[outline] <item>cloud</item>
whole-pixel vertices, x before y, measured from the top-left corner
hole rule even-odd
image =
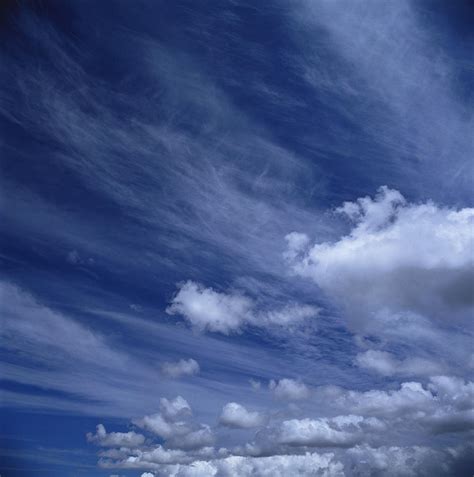
[[[370,350],[360,353],[356,356],[356,364],[360,367],[365,368],[385,376],[403,375],[404,376],[410,375],[417,376],[430,376],[442,374],[445,370],[443,366],[431,360],[414,357],[401,360],[397,358],[394,354],[388,352],[375,350]]]
[[[371,331],[382,313],[413,312],[443,321],[447,319],[466,319],[472,310],[473,301],[469,283],[473,281],[472,262],[474,208],[465,208],[459,210],[439,207],[431,202],[419,204],[408,203],[399,192],[384,186],[380,188],[375,198],[363,197],[354,202],[346,202],[336,211],[354,223],[350,233],[333,243],[325,242],[309,246],[307,241],[298,235],[287,235],[288,249],[285,256],[295,274],[310,278],[328,295],[344,307],[348,321],[355,329]]]
[[[89,433],[86,436],[88,441],[100,446],[107,447],[138,447],[144,444],[145,440],[145,437],[132,431],[126,433],[116,432],[107,433],[105,427],[100,423],[97,427],[95,434]]]
[[[239,330],[244,323],[251,321],[252,317],[251,311],[253,304],[249,298],[238,294],[228,294],[220,293],[196,283],[189,281],[180,286],[178,292],[167,309],[168,314],[179,314],[183,316],[195,327],[202,330],[216,331],[226,334]]]
[[[301,49],[305,54],[303,59],[295,55],[306,81],[338,117],[343,116],[373,147],[362,148],[365,158],[357,157],[357,147],[349,134],[347,139],[334,136],[326,149],[332,148],[345,158],[343,164],[352,171],[356,161],[357,182],[377,180],[382,176],[417,193],[457,198],[461,196],[468,197],[470,189],[470,159],[473,154],[473,146],[467,131],[472,128],[472,120],[466,113],[469,106],[455,81],[457,77],[466,74],[464,59],[453,52],[451,41],[463,43],[462,35],[449,38],[433,34],[433,29],[440,25],[424,15],[424,9],[419,4],[405,0],[387,3],[345,0],[336,2],[301,2],[294,10],[297,21],[297,40]],[[326,62],[325,47],[329,49],[331,62]],[[434,16],[444,11],[433,8]],[[445,21],[452,21],[447,13]],[[321,30],[326,36],[321,40]]]
[[[385,469],[391,469],[399,461],[401,470],[412,463],[417,470],[413,475],[428,475],[433,461],[447,463],[440,475],[451,475],[453,468],[465,465],[465,452],[461,449],[444,449],[439,446],[426,447],[414,446],[405,448],[394,446],[393,442],[409,433],[415,439],[437,438],[440,434],[470,433],[474,428],[474,383],[452,376],[431,377],[427,385],[417,382],[403,382],[398,389],[359,391],[323,387],[312,389],[312,400],[305,404],[306,412],[295,406],[268,415],[264,421],[262,413],[250,411],[236,402],[230,402],[223,407],[219,420],[222,425],[245,430],[258,427],[254,441],[227,448],[221,440],[219,448],[213,447],[216,439],[229,439],[225,434],[215,434],[210,427],[194,422],[189,404],[181,396],[171,400],[160,399],[160,413],[133,422],[164,440],[164,444],[133,447],[121,447],[100,452],[99,464],[105,468],[118,468],[150,470],[160,475],[223,475],[232,475],[234,463],[239,465],[239,475],[247,475],[245,470],[260,475],[264,467],[272,475],[309,475],[306,466],[308,456],[332,457],[326,462],[332,470],[356,477],[374,469],[382,475]],[[335,454],[299,454],[305,450],[332,447]],[[288,417],[293,413],[300,414],[319,412],[322,416]],[[281,379],[283,389],[294,389],[295,380],[289,386]],[[350,414],[336,413],[341,410]]]
[[[266,311],[258,311],[256,303],[248,297],[238,292],[221,293],[190,280],[178,286],[179,290],[173,299],[170,306],[166,309],[167,313],[173,315],[178,314],[184,317],[191,325],[199,330],[205,330],[227,334],[234,332],[240,332],[244,325],[263,326],[269,326],[276,325],[287,326],[317,315],[318,311],[316,307],[305,305],[289,304],[279,309]]]
[[[199,460],[187,465],[181,464],[165,467],[158,471],[158,476],[189,477],[214,476],[222,475],[247,477],[265,475],[275,477],[302,476],[311,475],[317,477],[344,477],[343,465],[335,460],[333,454],[306,453],[305,455],[282,455],[266,457],[249,457],[233,456],[207,461]]]
[[[161,370],[163,374],[170,377],[175,378],[182,376],[189,376],[197,374],[200,372],[200,367],[197,361],[193,359],[181,359],[176,362],[166,362],[161,366]]]
[[[303,382],[286,378],[284,378],[278,381],[272,380],[269,383],[269,389],[273,392],[276,397],[280,399],[293,400],[303,400],[309,398],[310,394],[310,390]]]
[[[214,444],[214,436],[212,431],[209,426],[197,423],[193,420],[191,408],[186,400],[180,396],[178,396],[172,400],[164,398],[160,398],[160,412],[151,415],[147,415],[142,418],[133,420],[135,425],[152,433],[164,439],[167,446],[171,448],[182,449],[199,449]]]
[[[249,383],[251,387],[254,391],[258,391],[261,389],[261,385],[262,385],[261,381],[253,379],[249,379]]]
[[[26,353],[45,363],[55,359],[59,355],[64,359],[85,363],[99,363],[103,366],[122,366],[127,362],[127,357],[111,348],[101,334],[73,319],[49,308],[37,301],[33,296],[16,286],[4,281],[0,283],[0,291],[3,315],[0,337],[7,348],[21,350]]]
[[[438,475],[450,475],[447,471],[448,467],[446,458],[448,453],[439,452],[429,447],[415,446],[411,447],[383,446],[376,448],[365,445],[348,450],[348,456],[351,461],[350,470],[351,474],[356,476],[361,475],[383,475],[389,477],[398,477],[402,476],[411,477]]]
[[[120,455],[105,454],[99,461],[99,466],[103,468],[141,469],[154,469],[167,464],[173,464],[179,462],[189,462],[193,460],[193,456],[182,450],[176,449],[165,449],[162,445],[158,445],[147,449],[124,449]]]
[[[350,426],[339,426],[339,429],[334,426],[335,421],[330,421],[326,419],[312,419],[306,418],[304,419],[295,419],[283,421],[279,427],[279,434],[278,441],[282,444],[287,444],[291,446],[335,447],[350,447],[362,439],[360,432],[354,432],[349,430]],[[359,421],[364,419],[353,416],[350,424],[358,429]]]
[[[219,420],[221,424],[228,427],[243,428],[250,428],[260,426],[263,422],[263,417],[260,413],[253,411],[249,411],[243,406],[234,402],[229,402],[223,408]]]
[[[186,400],[180,396],[178,396],[172,400],[169,400],[165,398],[160,398],[160,410],[161,412],[167,420],[171,421],[188,416],[192,414],[191,408]]]
[[[466,432],[474,429],[474,383],[457,377],[449,376],[436,376],[430,378],[428,385],[424,386],[418,382],[405,382],[400,385],[399,389],[386,391],[382,390],[372,390],[363,392],[353,391],[335,391],[333,398],[333,403],[341,409],[362,414],[387,419],[394,425],[407,425],[415,423],[424,428],[426,432],[436,434],[462,432]]]

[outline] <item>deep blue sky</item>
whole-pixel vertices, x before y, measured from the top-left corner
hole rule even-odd
[[[447,464],[439,475],[472,475],[466,445],[472,436],[473,357],[472,353],[473,109],[474,5],[468,1],[221,1],[47,1],[3,2],[0,11],[1,301],[2,315],[1,476],[140,476],[146,470],[172,476],[164,463],[124,468],[125,454],[107,460],[118,469],[99,467],[97,453],[111,446],[101,437],[85,439],[101,422],[108,431],[141,433],[147,438],[130,455],[160,446],[188,454],[173,463],[175,475],[186,475],[188,462],[202,459],[218,469],[229,455],[241,455],[255,466],[265,456],[300,456],[306,452],[334,452],[346,475],[393,475],[375,465],[375,454],[393,445],[410,454],[417,445],[429,449],[410,467],[419,475],[433,475],[433,461]],[[193,410],[192,431],[210,428],[214,449],[226,448],[228,454],[197,455],[204,445],[182,450],[174,438],[147,427],[142,417],[160,412],[160,398],[183,397]],[[314,436],[301,445],[304,419],[311,419],[326,432],[346,432],[332,417],[361,415],[361,423],[351,425],[356,438],[326,442]],[[230,425],[221,409],[232,401],[259,415]],[[170,372],[165,364],[193,359],[200,370]],[[396,397],[405,382],[418,383],[416,398]],[[390,428],[376,444],[372,439],[382,425]],[[372,474],[354,464],[365,459]],[[455,458],[444,453],[448,445],[457,449]],[[260,451],[241,450],[252,441]],[[293,441],[288,422],[299,428]],[[377,397],[383,404],[360,405]]]

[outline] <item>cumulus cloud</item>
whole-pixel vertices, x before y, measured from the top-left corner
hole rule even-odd
[[[365,368],[385,376],[401,375],[426,376],[431,376],[443,373],[444,367],[438,363],[434,362],[430,360],[416,357],[400,360],[393,354],[388,352],[376,350],[369,350],[363,353],[359,353],[356,357],[356,362],[358,366]]]
[[[160,398],[160,412],[151,415],[147,415],[140,419],[134,420],[134,424],[164,439],[168,447],[180,449],[199,449],[213,444],[214,440],[214,436],[209,426],[195,422],[192,417],[192,412],[191,408],[186,400],[179,395],[175,399],[171,400],[164,398]]]
[[[460,378],[449,376],[439,376],[430,378],[430,382],[425,386],[418,382],[405,382],[400,385],[399,389],[386,391],[382,390],[372,390],[363,392],[353,391],[342,391],[333,393],[333,403],[341,409],[348,409],[366,416],[375,416],[386,419],[393,424],[398,423],[406,425],[408,417],[411,424],[416,423],[421,426],[429,433],[440,434],[445,433],[464,432],[474,429],[474,383],[465,381]]]
[[[132,433],[107,433],[99,426],[96,434],[104,441],[101,445],[109,448],[100,452],[99,464],[105,468],[141,469],[151,471],[159,475],[320,475],[333,475],[362,476],[374,471],[376,475],[430,475],[433,462],[446,463],[439,475],[456,475],[453,469],[461,469],[470,462],[463,449],[445,449],[424,446],[399,447],[391,445],[392,441],[409,431],[414,439],[437,439],[440,434],[462,433],[467,437],[474,429],[474,383],[452,376],[438,376],[430,378],[427,384],[412,381],[403,383],[396,389],[374,389],[367,391],[347,390],[332,386],[312,389],[312,396],[319,413],[325,411],[326,416],[313,417],[301,415],[303,409],[295,408],[268,415],[265,420],[260,412],[250,411],[240,404],[232,401],[224,406],[219,417],[220,425],[242,429],[258,428],[254,441],[231,447],[214,447],[216,437],[223,438],[219,433],[215,436],[210,427],[194,421],[189,403],[181,397],[160,400],[160,412],[134,422],[139,426],[164,440],[164,444],[143,443],[142,437],[138,446],[132,446],[124,437]],[[285,379],[271,383],[274,389],[294,396],[308,395],[308,389],[301,382]],[[304,451],[329,447],[333,449],[335,454],[299,454]],[[322,455],[326,464],[320,468],[316,465]],[[302,417],[289,417],[296,412]]]
[[[263,416],[259,413],[255,411],[249,411],[243,406],[234,402],[229,402],[223,408],[219,420],[221,424],[228,427],[243,428],[250,428],[260,426],[263,422]]]
[[[352,446],[361,439],[359,428],[359,422],[364,419],[353,415],[348,421],[346,425],[337,425],[337,422],[324,419],[294,419],[283,421],[279,428],[279,435],[278,439],[280,443],[295,446],[334,447],[348,447]],[[351,426],[356,429],[356,432],[349,430]]]
[[[250,379],[249,381],[250,385],[254,391],[259,391],[261,388],[261,382],[257,380],[253,379]],[[474,358],[473,361],[474,363]]]
[[[161,412],[167,420],[172,421],[193,414],[190,406],[186,400],[180,396],[178,396],[172,400],[169,400],[165,398],[160,398],[160,410]]]
[[[362,475],[376,475],[392,477],[417,477],[421,475],[427,476],[438,475],[447,475],[448,466],[445,460],[447,456],[446,454],[427,447],[417,446],[410,447],[384,446],[376,448],[365,445],[361,445],[348,450],[348,459],[350,463],[347,470],[353,475],[357,476]]]
[[[166,362],[161,366],[161,370],[164,375],[174,378],[177,378],[181,376],[189,376],[197,374],[200,372],[200,367],[197,361],[193,359],[181,359],[176,362]]]
[[[265,457],[251,457],[233,456],[207,461],[196,461],[191,464],[170,466],[158,472],[158,476],[189,477],[214,476],[239,476],[243,477],[260,476],[285,477],[291,476],[340,477],[344,476],[342,464],[335,459],[332,453],[323,454],[313,453],[307,453],[303,455],[280,455]]]
[[[104,425],[98,424],[96,428],[96,433],[87,433],[86,437],[88,441],[100,446],[107,447],[138,447],[144,444],[146,438],[142,435],[132,431],[124,433],[122,432],[115,432],[107,433]]]
[[[269,389],[273,392],[276,397],[280,399],[293,400],[302,400],[307,399],[310,395],[310,390],[303,382],[291,379],[285,378],[278,381],[272,380],[269,383]]]
[[[173,315],[177,314],[182,316],[194,327],[199,330],[217,332],[228,334],[241,331],[243,326],[249,324],[256,326],[289,325],[317,315],[319,309],[308,305],[288,304],[278,309],[263,311],[259,311],[255,302],[248,297],[235,291],[224,293],[191,281],[179,285],[179,290],[173,299],[170,306],[166,309],[167,313]]]
[[[288,249],[285,256],[294,273],[313,279],[318,286],[347,310],[348,319],[355,328],[367,330],[379,314],[387,310],[392,313],[407,311],[440,319],[466,318],[472,309],[474,295],[471,288],[473,277],[472,264],[474,209],[466,208],[458,210],[440,207],[431,202],[416,204],[407,202],[400,192],[383,186],[374,198],[364,197],[352,202],[346,202],[336,211],[353,223],[351,231],[334,243],[324,242],[309,246],[309,241],[303,235],[294,233],[287,235]]]

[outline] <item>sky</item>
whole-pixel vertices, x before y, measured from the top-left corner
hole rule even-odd
[[[474,302],[474,74],[474,5],[470,1],[414,0],[277,0],[271,1],[31,0],[0,3],[0,358],[0,473],[2,477],[226,477],[239,476],[397,477],[469,477],[474,473],[474,347],[472,322]]]

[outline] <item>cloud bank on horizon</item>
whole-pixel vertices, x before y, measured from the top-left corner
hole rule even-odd
[[[276,2],[264,6],[243,0],[201,4],[185,0],[174,2],[51,2],[5,4],[0,27],[1,221],[0,329],[2,446],[1,475],[70,475],[150,477],[290,476],[471,476],[474,471],[474,365],[472,317],[474,313],[473,82],[474,8],[462,0],[455,7],[438,2],[356,0]]]

